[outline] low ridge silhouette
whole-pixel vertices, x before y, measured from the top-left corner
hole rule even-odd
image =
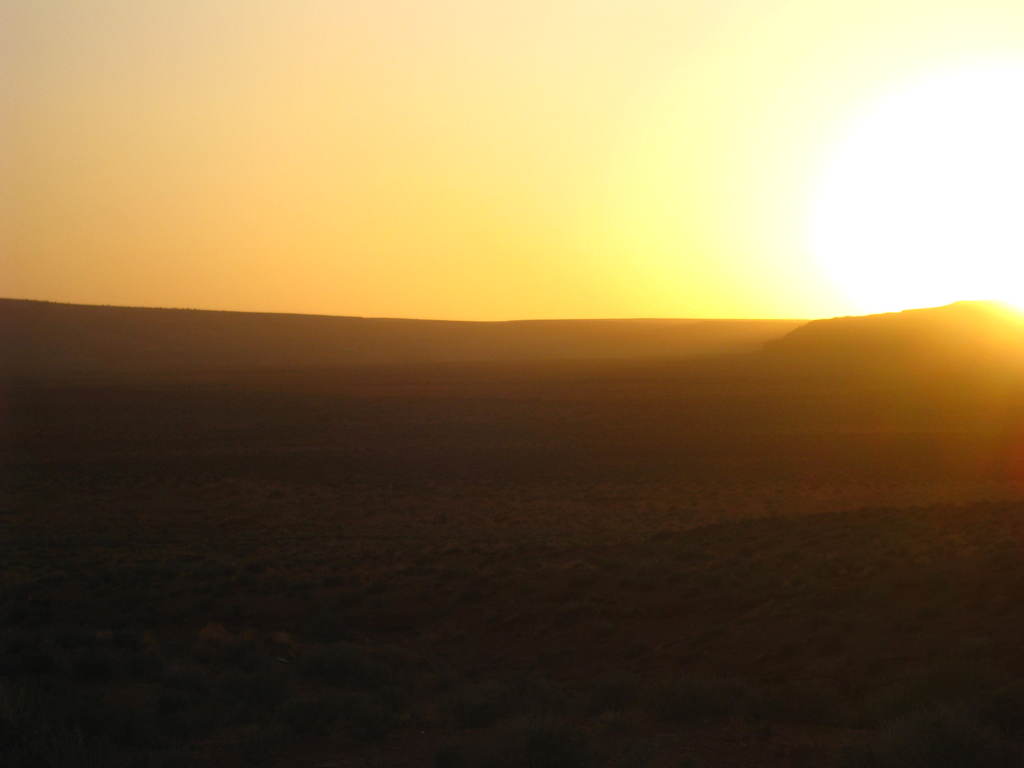
[[[555,320],[471,322],[78,305],[0,298],[0,366],[9,374],[38,374],[87,371],[229,369],[311,367],[374,363],[673,358],[728,352],[752,352],[804,322],[799,320],[689,320],[685,319]]]
[[[10,375],[39,375],[99,371],[222,370],[307,368],[355,365],[460,362],[519,362],[553,360],[680,359],[708,355],[763,352],[762,363],[796,372],[807,371],[847,376],[933,376],[974,369],[1024,372],[1024,316],[994,302],[966,301],[939,307],[809,321],[779,320],[625,319],[474,322],[79,305],[0,298],[0,372]]]
[[[1014,370],[1024,367],[1024,316],[1002,304],[986,301],[963,301],[943,306],[872,315],[843,317],[812,321],[795,329],[781,338],[767,342],[766,350],[771,359],[786,365],[864,374],[894,372],[913,372],[924,375],[976,366]]]

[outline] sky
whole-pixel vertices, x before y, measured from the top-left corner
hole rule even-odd
[[[860,310],[806,235],[822,173],[851,123],[894,84],[975,58],[1024,52],[1024,3],[1006,0],[145,0],[0,0],[0,291],[2,296],[86,303],[447,319],[635,317],[820,317]]]

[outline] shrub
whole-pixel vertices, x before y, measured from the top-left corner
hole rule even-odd
[[[12,677],[40,677],[52,674],[61,670],[62,664],[62,658],[48,645],[42,643],[31,646],[19,646],[7,655],[3,667],[4,671]]]
[[[388,670],[369,655],[366,651],[348,643],[335,643],[312,650],[302,657],[299,669],[308,676],[334,687],[371,689],[384,684],[389,677]]]
[[[402,720],[404,702],[397,691],[388,689],[372,692],[356,692],[343,695],[338,701],[340,716],[355,737],[365,741],[379,741],[395,729]]]
[[[519,732],[509,745],[513,753],[521,749],[525,761],[515,765],[527,765],[533,768],[585,768],[593,764],[586,742],[579,733],[548,725],[531,725]]]
[[[468,765],[477,768],[588,768],[596,764],[589,746],[582,733],[543,719],[518,720],[484,733],[481,737],[461,746],[449,745],[441,748],[435,755],[435,768],[463,768]]]
[[[282,751],[291,740],[282,725],[261,723],[242,730],[235,746],[242,765],[249,766],[262,766],[273,765]]]
[[[992,726],[1004,737],[1020,739],[1024,734],[1024,684],[1019,682],[1003,688],[989,698],[981,708],[980,715],[984,721]]]
[[[108,764],[109,756],[101,741],[83,729],[77,700],[71,701],[47,692],[38,687],[16,687],[0,682],[0,763],[7,768],[36,768],[40,766],[59,766],[63,768],[98,768]]]
[[[985,726],[965,710],[940,709],[929,712],[917,714],[894,723],[848,752],[846,762],[848,768],[1010,768],[1021,764],[1021,755],[992,728]]]
[[[465,749],[459,746],[453,745],[444,745],[436,751],[434,761],[434,768],[469,768],[469,764]]]
[[[158,653],[148,650],[137,650],[129,653],[126,665],[127,674],[149,681],[158,681],[164,679],[166,672],[164,660]]]
[[[317,641],[331,643],[345,640],[350,636],[351,630],[350,624],[342,613],[329,610],[317,612],[305,628],[308,636]]]
[[[141,750],[157,748],[165,745],[166,740],[161,728],[158,714],[153,706],[111,706],[101,707],[99,711],[104,720],[101,726],[112,744],[126,749]]]
[[[699,721],[735,713],[741,705],[738,691],[724,684],[711,682],[678,680],[660,685],[653,692],[651,704],[655,713],[665,721],[676,723]]]
[[[236,634],[226,629],[221,623],[209,623],[198,632],[193,648],[193,653],[196,658],[205,662],[224,662],[246,669],[250,669],[257,665],[260,654],[260,646],[254,633],[250,631]]]
[[[57,645],[64,649],[72,649],[93,646],[95,639],[95,634],[81,627],[72,625],[62,625],[55,629],[53,633],[54,639]]]
[[[282,673],[268,662],[251,671],[233,670],[227,673],[221,678],[219,688],[226,710],[236,722],[250,722],[271,715],[281,707],[285,698],[287,682]]]
[[[210,684],[209,676],[203,668],[195,664],[188,663],[184,664],[175,664],[166,668],[163,677],[164,686],[171,689],[204,695],[209,692]]]
[[[282,719],[285,725],[295,734],[305,736],[320,737],[328,733],[338,718],[340,707],[338,702],[333,699],[306,699],[290,701],[286,704],[282,713]]]
[[[77,680],[85,682],[95,682],[109,680],[115,676],[117,670],[117,666],[112,650],[101,647],[89,646],[78,648],[72,652],[69,659],[71,675]]]
[[[459,728],[478,728],[487,727],[513,712],[514,706],[508,688],[492,681],[486,683],[466,687],[459,691],[452,702],[452,715]]]
[[[567,707],[563,692],[545,680],[528,678],[512,681],[490,680],[468,685],[457,691],[451,702],[451,713],[456,723],[463,728],[480,728],[487,727],[501,720],[519,716],[548,717],[562,714]]]
[[[623,678],[614,678],[597,683],[591,690],[587,707],[590,714],[598,715],[610,712],[622,712],[635,704],[638,698],[637,686],[632,682]]]

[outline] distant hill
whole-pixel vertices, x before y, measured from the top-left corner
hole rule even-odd
[[[100,371],[210,370],[214,369],[285,368],[380,363],[597,359],[681,358],[707,354],[757,351],[768,341],[782,336],[804,322],[797,320],[692,320],[670,319],[609,320],[553,320],[490,322],[442,321],[78,305],[0,298],[0,370],[11,376]]]
[[[985,368],[1024,369],[1024,317],[1001,304],[990,302],[959,302],[944,306],[890,313],[816,320],[795,329],[783,337],[765,344],[769,358],[792,366],[842,370],[850,374],[910,370],[922,373],[979,366]]]

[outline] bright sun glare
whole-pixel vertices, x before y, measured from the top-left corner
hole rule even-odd
[[[809,223],[809,246],[830,277],[861,311],[871,312],[943,304],[964,299],[994,299],[1024,308],[1024,60],[979,63],[926,77],[892,90],[856,117],[826,163],[812,201]]]

